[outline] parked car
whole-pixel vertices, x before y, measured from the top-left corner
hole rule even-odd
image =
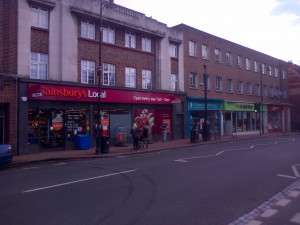
[[[12,162],[13,156],[12,148],[10,144],[0,144],[0,165],[5,164],[7,164]]]

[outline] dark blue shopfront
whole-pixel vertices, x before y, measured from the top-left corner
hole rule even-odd
[[[187,107],[188,105],[187,114],[188,136],[190,137],[190,132],[193,126],[197,126],[196,127],[200,132],[202,129],[202,125],[204,121],[205,102],[204,98],[187,97],[187,102]],[[223,103],[224,99],[207,99],[207,117],[208,121],[210,124],[210,132],[214,134],[218,134],[222,135],[222,119],[223,121],[222,115]]]

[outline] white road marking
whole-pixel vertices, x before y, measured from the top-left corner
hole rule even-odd
[[[300,177],[299,173],[296,167],[297,166],[300,164],[295,164],[297,165],[293,165],[292,168],[294,173],[296,177]]]
[[[295,223],[300,224],[300,213],[297,213],[293,216],[295,217],[291,217],[293,218],[289,221]]]
[[[300,194],[300,192],[298,191],[292,191],[289,195],[289,197],[297,198]]]
[[[288,205],[291,201],[292,200],[286,199],[282,199],[280,200],[274,205],[279,206],[280,206],[284,207]]]
[[[97,177],[93,177],[84,179],[78,180],[73,181],[59,184],[43,187],[29,190],[24,191],[21,193],[28,193],[42,190],[49,189],[57,187],[64,186],[77,183],[93,180],[108,177],[122,174],[129,173],[137,171],[138,170],[126,170],[128,171],[124,171],[110,174],[98,176]]]
[[[38,169],[38,167],[25,167],[21,169],[24,170],[29,170],[34,169]]]
[[[267,209],[267,210],[263,212],[260,216],[264,218],[268,218],[273,216],[274,215],[278,212],[278,210],[272,209]]]
[[[259,225],[264,224],[260,221],[254,220],[249,221],[246,225]]]
[[[57,164],[52,164],[53,166],[57,166],[66,165],[66,163],[55,163]]]
[[[296,177],[287,175],[279,174],[276,175],[278,176],[286,178],[295,179],[296,179]]]

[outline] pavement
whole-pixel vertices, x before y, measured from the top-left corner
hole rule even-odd
[[[191,146],[204,145],[218,143],[269,137],[276,137],[291,136],[295,135],[299,136],[299,133],[276,133],[278,134],[250,135],[241,135],[236,137],[230,136],[223,136],[218,139],[212,137],[212,141],[204,142],[201,140],[197,143],[191,143],[190,139],[169,140],[163,143],[161,142],[157,142],[150,144],[148,149],[139,150],[137,151],[133,149],[133,145],[129,144],[124,147],[110,146],[108,153],[95,154],[95,146],[88,150],[64,150],[38,153],[34,154],[18,156],[15,155],[11,166],[20,166],[25,164],[39,162],[55,160],[60,160],[94,158],[99,158],[119,156],[123,155],[147,153]],[[255,209],[235,220],[229,225],[291,225],[300,224],[300,179],[294,179],[296,181],[282,191],[271,198]]]

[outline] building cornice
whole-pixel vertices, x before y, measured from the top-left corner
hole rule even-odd
[[[43,7],[50,9],[53,9],[56,5],[56,3],[52,1],[46,0],[27,0],[30,5],[35,5]]]

